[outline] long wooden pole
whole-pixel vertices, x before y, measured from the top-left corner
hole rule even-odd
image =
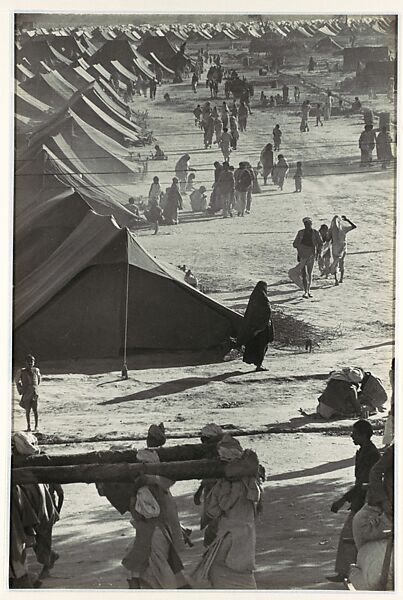
[[[137,463],[136,455],[138,450],[132,449],[127,450],[117,450],[95,451],[86,453],[68,454],[57,454],[51,455],[43,454],[27,456],[12,456],[12,467],[62,466],[86,464]],[[215,444],[184,444],[170,447],[161,447],[155,449],[161,462],[166,462],[192,460],[196,460],[214,457]]]
[[[134,481],[136,477],[146,474],[151,475],[160,475],[175,481],[209,478],[221,478],[229,476],[233,479],[257,475],[257,462],[241,463],[239,469],[232,463],[224,463],[217,460],[203,459],[201,460],[164,463],[110,464],[100,464],[21,468],[12,468],[12,485],[22,485],[34,483],[57,483],[62,484],[73,483],[122,482],[129,482]],[[230,475],[227,474],[230,467]]]

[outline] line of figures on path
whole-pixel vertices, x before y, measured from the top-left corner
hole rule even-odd
[[[184,154],[175,165],[175,176],[172,180],[172,184],[163,191],[158,176],[154,176],[148,195],[148,206],[144,213],[147,220],[155,226],[154,233],[157,233],[161,224],[174,225],[179,223],[179,211],[184,209],[184,196],[189,194],[191,210],[196,213],[205,213],[212,216],[222,211],[223,218],[232,217],[234,212],[241,217],[251,212],[252,194],[262,193],[258,180],[258,175],[262,175],[265,186],[270,175],[273,184],[282,190],[286,178],[289,172],[289,164],[283,154],[279,154],[276,162],[274,161],[273,144],[267,144],[263,150],[257,166],[253,167],[249,161],[241,161],[237,169],[227,161],[214,163],[214,179],[209,202],[207,196],[207,190],[204,184],[195,189],[196,177],[196,170],[190,166],[190,154]],[[298,160],[294,174],[295,192],[302,192],[302,163]],[[276,148],[280,147],[282,133],[277,124],[273,131]],[[131,205],[135,200],[131,200],[126,207],[139,215],[137,207]]]
[[[128,574],[127,582],[130,589],[255,589],[256,521],[263,523],[263,496],[264,468],[259,465],[256,476],[239,475],[241,465],[248,463],[250,451],[244,450],[238,441],[211,422],[201,429],[201,441],[206,447],[206,457],[217,459],[226,465],[224,478],[202,480],[193,498],[195,505],[201,507],[200,528],[203,532],[204,553],[196,559],[189,574],[185,574],[182,556],[185,544],[194,547],[190,538],[192,531],[181,526],[175,500],[170,491],[175,482],[163,476],[144,474],[127,483],[104,482],[96,484],[99,495],[104,496],[120,514],[129,513],[136,533],[121,562]],[[381,454],[371,440],[373,429],[369,420],[361,419],[353,424],[351,436],[353,443],[359,447],[355,457],[355,485],[331,504],[331,511],[337,513],[346,503],[350,504],[349,514],[341,531],[335,565],[336,574],[328,577],[331,582],[338,583],[349,581],[359,590],[392,590],[394,586],[393,550],[394,448],[393,439],[386,443]],[[64,494],[60,485],[36,483],[12,486],[11,505],[10,565],[9,577],[10,587],[16,589],[40,587],[60,555],[52,549],[52,529],[60,517]],[[136,462],[157,464],[160,460],[158,450],[167,442],[164,424],[149,427],[146,448],[136,451]],[[12,437],[13,456],[28,456],[38,453],[37,439],[32,434],[19,432]],[[44,566],[37,578],[29,571],[27,565],[27,549],[32,547],[38,563]]]

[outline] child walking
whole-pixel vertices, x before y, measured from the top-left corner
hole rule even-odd
[[[41,380],[41,375],[39,369],[35,365],[35,357],[31,355],[27,355],[25,359],[26,367],[22,369],[17,384],[18,393],[22,396],[19,405],[25,410],[27,423],[27,431],[31,431],[30,418],[30,412],[33,411],[35,422],[35,430],[38,430],[38,390]]]
[[[301,163],[300,161],[296,163],[296,170],[294,175],[295,185],[295,192],[301,192],[302,190],[302,179],[303,175],[302,168],[302,161]]]

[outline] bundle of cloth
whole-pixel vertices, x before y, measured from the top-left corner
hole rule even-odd
[[[387,393],[380,379],[375,376],[370,372],[358,367],[345,367],[340,370],[331,372],[325,390],[318,399],[317,413],[322,417],[326,419],[337,417],[356,417],[362,416],[364,410],[368,410],[369,414],[375,414],[378,410],[382,411],[383,407],[387,400]]]

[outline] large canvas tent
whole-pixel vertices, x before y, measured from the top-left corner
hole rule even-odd
[[[140,350],[196,350],[213,348],[227,343],[230,336],[236,335],[242,320],[242,316],[223,306],[185,283],[173,268],[160,264],[146,252],[127,229],[120,229],[112,218],[100,216],[89,211],[78,226],[42,264],[31,272],[15,286],[14,301],[14,354],[19,358],[30,351],[42,359],[117,357],[123,352],[126,324],[128,353]]]
[[[365,63],[372,61],[384,61],[389,59],[389,51],[387,46],[364,46],[360,47],[344,48],[343,53],[343,71],[355,71],[360,63]]]

